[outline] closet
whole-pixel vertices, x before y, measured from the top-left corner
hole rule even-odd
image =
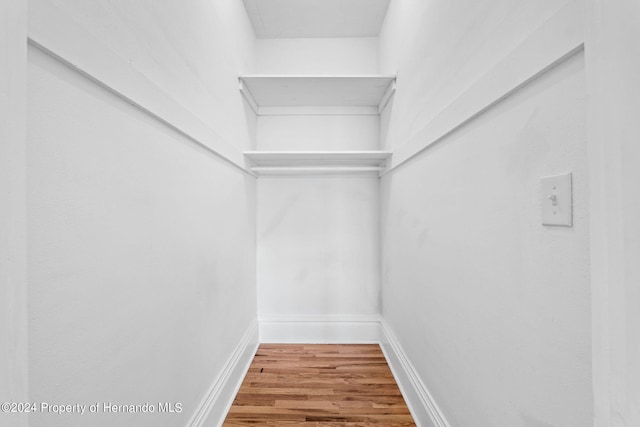
[[[262,342],[377,342],[380,307],[379,177],[392,153],[381,149],[381,116],[392,104],[396,77],[392,75],[296,74],[260,74],[239,76],[240,92],[255,116],[255,132],[256,150],[244,152],[247,170],[258,177],[257,194],[257,265],[258,311]]]

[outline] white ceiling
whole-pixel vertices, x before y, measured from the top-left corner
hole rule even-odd
[[[253,26],[257,38],[324,38],[347,37],[374,37],[378,35],[387,11],[389,0],[243,0],[246,9]]]

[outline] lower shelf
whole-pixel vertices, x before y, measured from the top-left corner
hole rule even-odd
[[[315,175],[338,174],[363,174],[376,176],[385,169],[386,163],[392,154],[386,151],[252,151],[244,153],[248,170],[257,175],[302,175],[306,174]]]

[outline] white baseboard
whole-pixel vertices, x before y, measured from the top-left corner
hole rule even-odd
[[[380,320],[380,345],[408,406],[417,425],[421,427],[450,427],[449,424],[430,393],[420,378],[394,334],[384,320]]]
[[[221,373],[211,386],[203,400],[187,425],[189,427],[198,427],[221,426],[227,414],[240,387],[259,345],[258,324],[255,320],[245,333]]]
[[[331,344],[380,343],[380,319],[378,315],[372,316],[323,316],[259,317],[260,337],[260,342],[266,343]]]

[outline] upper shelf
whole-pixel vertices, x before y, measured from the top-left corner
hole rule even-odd
[[[395,90],[395,82],[396,76],[390,75],[247,75],[239,77],[240,83],[240,90],[254,110],[259,114],[261,108],[268,107],[375,107],[378,113],[382,110]]]

